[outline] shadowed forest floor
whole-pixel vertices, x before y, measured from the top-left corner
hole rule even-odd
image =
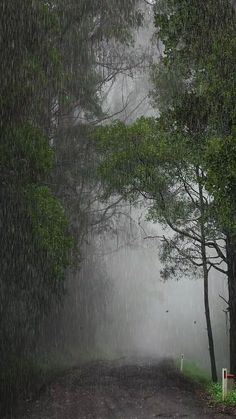
[[[218,412],[209,406],[203,395],[201,388],[179,374],[169,362],[151,363],[146,362],[125,364],[97,362],[71,370],[51,384],[41,395],[37,400],[28,403],[14,418],[21,419],[138,419],[161,418],[232,418],[236,416]]]

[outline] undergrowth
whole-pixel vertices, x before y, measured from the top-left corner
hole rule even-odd
[[[207,387],[207,391],[210,396],[212,399],[213,400],[218,403],[222,403],[229,406],[236,406],[236,390],[229,391],[224,401],[222,401],[222,387],[221,383],[210,383]]]
[[[213,383],[208,373],[200,368],[194,363],[189,361],[184,362],[183,374],[187,377],[203,386],[206,392],[210,397],[212,401],[223,404],[227,406],[236,406],[236,390],[229,391],[224,401],[222,401],[222,386],[221,382]]]

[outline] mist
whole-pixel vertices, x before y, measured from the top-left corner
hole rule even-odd
[[[127,234],[120,235],[120,221],[114,221],[116,233],[91,236],[91,241],[84,253],[84,261],[77,279],[73,278],[68,293],[69,304],[65,304],[65,317],[63,321],[66,326],[75,325],[67,333],[68,345],[80,347],[80,351],[87,350],[87,359],[122,359],[126,362],[135,358],[161,359],[166,357],[179,360],[182,353],[185,359],[195,363],[210,373],[210,364],[203,294],[203,280],[200,275],[196,280],[191,273],[177,280],[163,281],[160,274],[161,266],[159,255],[161,243],[156,240],[145,240],[139,226],[141,213],[145,229],[155,235],[160,234],[161,226],[145,221],[145,206],[141,209],[131,209],[127,216],[132,218],[135,233],[129,232],[131,239],[127,239]],[[104,110],[112,115],[112,119],[118,119],[130,124],[141,116],[158,116],[158,109],[153,108],[149,93],[152,88],[150,77],[150,64],[159,60],[160,53],[159,46],[153,42],[153,22],[152,7],[147,7],[146,12],[145,25],[135,34],[135,44],[130,50],[140,56],[145,52],[145,57],[141,65],[126,74],[118,75],[114,81],[106,86],[103,93],[106,98],[104,102]],[[212,325],[214,337],[218,374],[223,366],[229,366],[229,330],[227,307],[221,296],[227,301],[227,284],[226,277],[218,272],[211,271],[209,282],[209,293]],[[130,226],[127,220],[122,229],[129,230]],[[73,316],[68,313],[74,305]],[[77,300],[73,302],[73,295],[78,295]]]
[[[144,239],[141,231],[137,238],[137,233],[130,244],[123,243],[120,247],[116,238],[108,240],[104,250],[105,256],[100,256],[100,262],[105,270],[109,287],[104,288],[104,293],[96,309],[97,324],[93,349],[93,356],[111,360],[123,358],[125,362],[143,358],[154,359],[170,358],[178,360],[183,353],[186,360],[196,363],[200,367],[210,372],[208,342],[204,309],[203,290],[203,279],[191,277],[191,272],[186,276],[178,280],[172,279],[164,282],[160,275],[161,265],[159,259],[159,251],[160,245],[156,241]],[[225,303],[220,296],[227,300],[227,281],[221,274],[212,272],[209,281],[209,293],[212,323],[216,352],[217,366],[219,373],[223,365],[229,365],[228,341],[229,326]],[[159,234],[160,226],[146,222],[145,228],[150,230],[153,234]],[[90,316],[94,317],[94,312],[90,312]],[[93,283],[96,287],[96,276]],[[103,309],[106,304],[105,316]]]
[[[0,7],[1,82],[0,87],[1,247],[0,306],[0,416],[15,418],[101,418],[201,417],[212,410],[198,398],[197,385],[202,386],[203,393],[217,402],[222,398],[236,406],[236,391],[227,399],[226,384],[236,376],[236,163],[235,60],[236,52],[236,0],[214,0],[195,2],[172,0],[21,0],[1,0]],[[221,375],[222,367],[227,367],[232,374]]]

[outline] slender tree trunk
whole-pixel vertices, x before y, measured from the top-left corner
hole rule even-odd
[[[205,234],[204,215],[204,201],[203,190],[201,182],[200,172],[197,168],[197,174],[199,190],[199,199],[201,218],[201,225],[200,223],[201,231],[201,236],[202,240],[201,247],[201,254],[203,266],[204,291],[204,302],[207,331],[209,347],[210,360],[211,366],[211,373],[213,382],[217,382],[217,373],[215,355],[213,335],[212,330],[210,313],[209,300],[208,277],[208,273],[207,258],[205,242],[206,240]]]
[[[212,330],[210,312],[209,303],[208,282],[208,272],[206,254],[206,250],[204,245],[203,243],[202,255],[203,265],[204,287],[204,300],[205,314],[207,327],[208,341],[209,345],[209,349],[211,368],[211,373],[213,382],[217,382],[217,373],[215,356],[214,343]]]
[[[229,236],[227,238],[226,246],[228,265],[228,280],[229,302],[230,328],[230,367],[232,373],[236,374],[236,244],[234,239]]]

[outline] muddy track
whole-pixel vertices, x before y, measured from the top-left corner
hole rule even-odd
[[[180,375],[169,362],[155,363],[149,363],[145,362],[122,365],[118,363],[94,363],[70,371],[50,385],[38,400],[30,403],[24,407],[24,412],[16,414],[17,419],[139,419],[162,418],[232,418],[236,416],[222,414],[210,408],[201,396],[201,389]]]

